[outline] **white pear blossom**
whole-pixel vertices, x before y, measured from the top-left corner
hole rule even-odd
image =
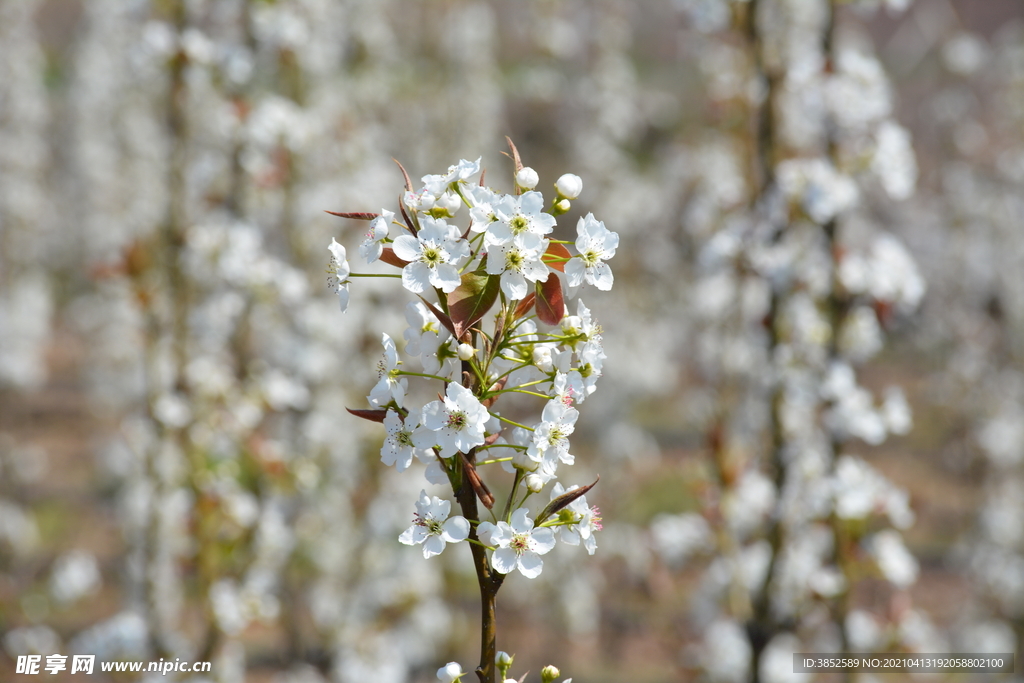
[[[530,191],[494,207],[497,220],[487,227],[488,244],[502,244],[512,241],[513,237],[527,233],[531,233],[539,237],[549,234],[557,223],[555,217],[543,212],[544,201],[542,193]]]
[[[403,334],[406,341],[405,352],[412,356],[419,356],[421,352],[421,341],[424,335],[432,334],[436,339],[442,332],[440,323],[434,314],[428,309],[424,303],[418,301],[406,303],[405,317],[409,327]]]
[[[485,434],[485,427],[490,417],[488,412],[470,390],[455,381],[448,384],[445,400],[432,402],[423,407],[422,424],[430,431],[418,430],[412,434],[417,447],[428,448],[435,446],[439,448],[441,457],[449,457],[460,451],[466,454],[471,448],[484,444]]]
[[[496,546],[492,558],[492,565],[498,573],[507,574],[517,569],[527,578],[536,578],[542,572],[543,562],[540,557],[550,551],[555,545],[555,536],[550,528],[535,528],[532,519],[529,518],[527,509],[519,507],[512,515],[510,524],[500,520],[497,524],[484,522],[479,525],[478,534],[485,543]]]
[[[577,498],[559,512],[559,517],[574,520],[571,524],[556,527],[559,538],[564,542],[570,545],[579,545],[581,540],[589,555],[593,555],[597,547],[595,532],[602,529],[600,512],[597,506],[592,507],[587,504],[586,495]],[[552,488],[551,500],[578,488],[577,484],[564,489],[561,483],[556,482]]]
[[[541,260],[549,244],[548,239],[543,239],[532,233],[522,233],[516,235],[509,241],[494,245],[489,248],[486,270],[491,275],[501,275],[500,282],[501,289],[509,299],[516,301],[523,299],[530,290],[528,282],[546,281],[550,270]]]
[[[332,254],[332,263],[328,271],[331,275],[332,286],[335,290],[339,297],[341,311],[346,312],[349,300],[349,292],[348,287],[351,270],[347,260],[345,247],[332,238],[329,248]]]
[[[387,405],[393,399],[398,407],[402,407],[408,384],[404,377],[399,376],[398,366],[399,362],[395,345],[390,336],[385,333],[382,336],[382,344],[384,348],[384,355],[377,365],[379,380],[372,390],[368,398],[370,405],[376,408],[381,408]]]
[[[613,284],[613,275],[611,269],[604,261],[614,256],[619,242],[618,234],[607,229],[603,222],[596,220],[591,212],[586,217],[580,218],[577,227],[578,237],[575,244],[579,254],[568,261],[565,266],[565,271],[570,287],[577,287],[585,281],[603,291],[609,291]]]
[[[440,219],[425,216],[420,219],[421,228],[416,236],[402,235],[396,238],[392,246],[397,257],[409,262],[403,269],[402,277],[403,287],[418,295],[431,287],[436,287],[447,293],[454,291],[461,282],[458,266],[469,254],[469,244],[460,238],[457,230]]]
[[[416,447],[413,441],[414,428],[407,428],[405,423],[396,411],[389,408],[383,422],[388,433],[381,451],[381,461],[388,466],[395,465],[397,472],[404,472],[410,465],[414,455],[422,462],[430,464],[435,460],[432,453],[429,449]]]
[[[527,452],[530,458],[538,462],[545,460],[552,461],[556,459],[568,465],[574,464],[574,456],[568,452],[569,446],[568,436],[573,433],[579,413],[576,409],[559,400],[555,399],[548,401],[542,413],[542,421],[536,428],[533,435],[533,440]]]
[[[460,160],[458,164],[450,166],[447,173],[442,175],[438,174],[425,175],[421,179],[424,185],[424,189],[436,197],[442,195],[453,182],[465,182],[472,178],[480,172],[481,157],[472,162],[464,159]]]
[[[451,505],[450,501],[428,496],[425,491],[421,491],[420,497],[416,504],[416,511],[412,525],[400,535],[399,542],[408,545],[423,544],[423,557],[428,558],[440,554],[445,548],[447,543],[453,543],[465,540],[469,536],[470,524],[463,516],[449,517]]]
[[[360,253],[368,263],[373,263],[379,258],[383,250],[383,241],[388,237],[389,227],[395,216],[394,212],[383,209],[380,215],[372,220],[363,242],[359,247]]]

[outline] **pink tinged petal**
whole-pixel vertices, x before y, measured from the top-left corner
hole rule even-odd
[[[518,508],[512,515],[510,522],[511,529],[517,534],[530,532],[533,528],[533,521],[528,516],[528,510],[525,508]]]
[[[522,574],[527,578],[531,579],[535,578],[541,574],[543,566],[543,562],[539,556],[533,552],[525,552],[518,560],[518,566]]]
[[[428,559],[433,556],[440,554],[446,548],[446,541],[442,536],[436,535],[432,535],[423,543],[423,557]]]
[[[492,556],[492,565],[495,570],[502,574],[508,574],[516,569],[519,559],[515,552],[508,547],[496,549]]]
[[[423,292],[428,288],[432,274],[430,268],[422,262],[417,261],[408,264],[403,268],[402,277],[403,286],[412,293],[419,294]]]
[[[461,283],[461,278],[458,269],[450,264],[445,263],[438,264],[436,268],[431,271],[428,267],[429,273],[429,281],[432,286],[439,288],[446,293],[452,293]]]
[[[396,238],[392,244],[392,248],[396,256],[401,259],[407,261],[414,261],[419,258],[421,251],[419,241],[411,235],[403,234]]]
[[[469,523],[463,516],[456,516],[449,519],[444,523],[442,536],[449,542],[459,542],[468,538],[470,527]]]
[[[607,291],[611,289],[613,285],[613,275],[610,267],[606,263],[600,262],[591,267],[587,275],[586,280],[602,291]]]

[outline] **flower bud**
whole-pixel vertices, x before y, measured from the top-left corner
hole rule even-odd
[[[548,346],[538,346],[534,348],[532,355],[532,361],[535,366],[543,372],[548,373],[552,372],[554,368],[553,363],[552,348]]]
[[[529,167],[524,167],[516,174],[516,184],[520,187],[527,190],[533,190],[539,182],[539,177],[536,171]]]
[[[557,192],[560,197],[569,200],[576,199],[580,194],[582,190],[582,179],[574,174],[568,173],[563,175],[556,181],[555,186]]]
[[[458,195],[452,192],[446,192],[438,198],[436,202],[437,207],[445,211],[450,216],[454,216],[460,207],[462,200]]]
[[[569,211],[571,207],[571,202],[567,199],[563,198],[555,202],[555,209],[558,214],[563,214]]]
[[[503,651],[498,651],[496,655],[496,664],[499,668],[507,672],[507,669],[513,665],[513,656]]]
[[[526,476],[524,481],[527,489],[533,493],[538,493],[543,490],[545,483],[544,478],[534,473]]]
[[[453,683],[461,679],[464,674],[460,665],[456,662],[450,662],[443,667],[437,670],[437,678],[444,683]]]
[[[548,665],[542,669],[541,673],[542,679],[542,683],[550,683],[559,677],[560,673],[559,669],[551,665]]]
[[[463,361],[467,361],[474,357],[478,351],[471,345],[467,343],[461,343],[458,347],[458,358]]]

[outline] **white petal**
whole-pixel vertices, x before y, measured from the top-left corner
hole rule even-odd
[[[401,259],[410,262],[415,261],[419,258],[421,250],[419,241],[411,235],[403,234],[396,238],[393,243],[392,247],[396,256]]]
[[[571,287],[577,287],[583,283],[586,272],[586,267],[581,259],[575,257],[566,262],[564,272]]]
[[[518,565],[521,573],[526,577],[532,579],[540,575],[542,571],[543,563],[538,554],[531,552],[526,552],[519,558]]]
[[[555,545],[555,540],[553,532],[550,528],[540,528],[534,530],[531,536],[533,541],[532,548],[539,554],[545,554],[551,550]]]
[[[517,301],[522,299],[527,295],[528,291],[526,280],[521,274],[511,271],[507,271],[501,275],[501,289],[510,300]]]
[[[447,520],[443,526],[444,531],[443,536],[448,542],[459,542],[468,538],[470,527],[469,523],[463,516],[454,516]]]
[[[402,543],[408,545],[413,545],[422,542],[423,538],[423,528],[417,525],[413,525],[400,534],[399,541]]]
[[[431,275],[431,270],[426,264],[417,261],[409,264],[403,268],[402,277],[403,287],[413,293],[418,294],[423,292],[428,288]]]
[[[461,283],[461,279],[458,269],[454,266],[450,264],[439,264],[436,268],[430,271],[429,278],[430,283],[435,287],[439,288],[446,293],[452,293]]]
[[[600,262],[592,267],[587,274],[587,281],[595,286],[602,291],[607,291],[611,289],[613,285],[613,275],[610,267],[606,263]]]
[[[509,548],[500,548],[494,551],[492,558],[492,565],[495,570],[502,574],[507,574],[516,569],[518,558],[515,552]]]
[[[533,522],[528,516],[528,510],[525,508],[519,508],[513,513],[510,521],[511,529],[517,534],[529,532],[533,529]]]
[[[423,543],[423,551],[424,557],[429,559],[431,557],[439,554],[445,549],[446,545],[445,539],[437,535],[432,535]]]

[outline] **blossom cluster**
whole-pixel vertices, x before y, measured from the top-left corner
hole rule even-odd
[[[412,526],[399,537],[402,544],[422,544],[425,558],[441,553],[447,544],[473,538],[492,550],[490,566],[501,575],[517,570],[532,579],[542,572],[541,556],[552,550],[558,538],[571,545],[583,544],[591,555],[596,549],[595,531],[601,529],[599,511],[586,503],[586,489],[557,483],[560,468],[575,463],[569,440],[579,415],[576,407],[595,391],[605,357],[600,328],[581,298],[575,301],[575,315],[568,314],[566,301],[574,299],[584,284],[606,291],[614,284],[608,260],[615,255],[619,237],[591,214],[579,218],[575,243],[553,238],[558,216],[566,213],[583,188],[580,177],[565,173],[555,184],[556,195],[547,210],[536,171],[522,166],[512,145],[516,169],[514,194],[502,193],[483,184],[480,161],[461,160],[444,174],[424,176],[419,191],[408,182],[398,212],[336,214],[370,222],[358,252],[368,265],[381,262],[399,269],[402,286],[419,299],[406,304],[403,354],[392,337],[382,333],[383,354],[378,364],[378,380],[367,397],[369,409],[351,412],[383,423],[386,433],[380,460],[402,473],[418,460],[430,485],[450,483],[455,494],[467,476],[484,506],[491,510],[495,502],[476,469],[496,464],[515,477],[502,517],[492,512],[491,522],[450,515],[450,502],[421,492]],[[332,238],[330,271],[343,313],[348,305],[352,278],[390,275],[352,272],[345,247]],[[494,407],[506,393],[541,398],[540,419],[529,425],[509,419]],[[415,405],[409,383],[415,377],[445,383],[436,400]],[[524,502],[551,484],[551,503],[533,517]],[[494,308],[492,331],[484,330],[487,313]]]

